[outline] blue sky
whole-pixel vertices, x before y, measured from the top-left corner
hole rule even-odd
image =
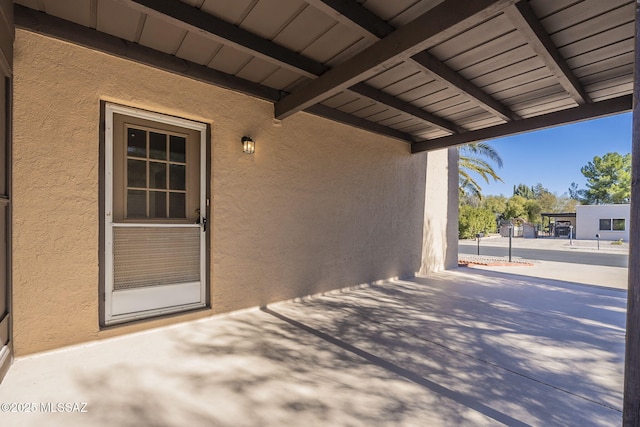
[[[483,195],[503,195],[510,197],[513,192],[513,186],[521,183],[531,186],[539,183],[559,196],[568,195],[568,189],[573,181],[585,189],[586,181],[579,170],[596,156],[602,156],[610,151],[624,154],[631,153],[632,113],[624,113],[619,115],[518,135],[486,141],[495,148],[503,160],[503,168],[495,170],[505,183],[491,181],[488,185],[479,177]]]

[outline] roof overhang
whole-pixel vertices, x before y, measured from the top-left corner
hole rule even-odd
[[[207,0],[88,0],[79,3],[50,0],[18,0],[15,9],[16,26],[65,40],[171,72],[255,96],[274,103],[274,118],[283,119],[302,111],[407,142],[413,153],[444,148],[630,111],[632,107],[634,48],[634,2],[629,0],[590,1],[524,0],[408,0],[394,3],[384,0],[297,0],[285,1],[267,0],[223,2]]]

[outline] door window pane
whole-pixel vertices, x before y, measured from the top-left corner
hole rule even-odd
[[[138,190],[128,190],[127,195],[127,218],[142,218],[146,217],[146,191]]]
[[[166,189],[166,163],[154,162],[149,162],[149,178],[150,182],[149,187],[159,189]]]
[[[169,202],[170,209],[170,218],[186,218],[186,210],[185,206],[186,204],[186,200],[185,193],[169,193],[170,203]]]
[[[150,132],[149,135],[149,158],[154,159],[162,160],[166,160],[167,156],[167,135],[162,133]]]
[[[180,162],[184,163],[186,159],[186,141],[184,137],[170,136],[170,161],[175,162]]]
[[[194,201],[190,197],[187,188],[187,147],[187,138],[179,134],[172,134],[160,128],[155,129],[131,125],[126,127],[125,142],[126,146],[124,188],[126,203],[125,217],[133,219],[173,219],[182,220],[193,217],[193,212],[189,212]],[[196,179],[193,185],[199,185]]]
[[[166,218],[166,199],[167,193],[163,192],[153,191],[149,191],[149,218]]]
[[[143,130],[132,128],[127,128],[127,152],[128,156],[137,157],[146,157],[146,136],[147,132]]]
[[[130,187],[146,188],[146,162],[139,160],[127,159],[127,186]]]
[[[171,164],[170,167],[170,189],[175,190],[186,190],[186,169],[185,165],[181,165]]]

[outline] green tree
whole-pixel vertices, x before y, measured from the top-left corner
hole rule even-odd
[[[494,214],[489,209],[472,207],[472,206],[465,205],[460,207],[459,216],[459,238],[473,238],[479,233],[486,233],[495,232],[497,228]]]
[[[536,199],[539,203],[541,208],[541,212],[555,212],[559,205],[559,198],[555,194],[548,192],[542,194]]]
[[[506,204],[506,208],[503,215],[505,220],[518,219],[527,219],[528,215],[525,205],[527,200],[523,197],[518,195],[514,195],[508,200]]]
[[[577,183],[573,182],[572,182],[568,190],[569,190],[569,194],[572,199],[579,201],[584,199],[586,190],[582,189],[580,189]]]
[[[507,198],[501,195],[499,196],[490,196],[484,197],[480,206],[480,207],[491,210],[496,218],[497,219],[501,219],[506,209],[507,203]]]
[[[472,195],[481,198],[481,192],[482,188],[474,176],[480,176],[487,184],[490,179],[502,182],[502,180],[495,171],[492,165],[494,162],[500,169],[503,165],[502,160],[496,150],[488,144],[483,142],[467,144],[459,148],[459,190],[461,195]]]
[[[527,199],[534,199],[536,196],[534,189],[534,187],[529,187],[524,184],[518,184],[518,186],[514,185],[513,194],[514,195],[522,196],[523,197]]]
[[[587,180],[586,190],[579,190],[574,182],[569,190],[572,197],[576,197],[584,204],[611,204],[628,203],[630,199],[631,187],[631,154],[622,155],[614,152],[605,154],[603,157],[595,156],[591,162],[581,168],[581,172]]]
[[[525,200],[524,207],[526,214],[525,218],[529,223],[533,224],[541,222],[541,218],[540,214],[542,213],[542,209],[540,204],[538,200],[534,199]]]
[[[557,204],[555,209],[549,212],[576,212],[576,207],[579,203],[579,201],[571,198],[564,197],[558,199]]]
[[[534,198],[538,200],[542,198],[547,195],[551,195],[556,196],[552,193],[540,183],[539,183],[534,186],[531,187],[534,194]]]

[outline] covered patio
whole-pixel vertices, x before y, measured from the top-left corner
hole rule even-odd
[[[619,290],[470,269],[459,269],[424,278],[399,279],[247,311],[60,350],[17,360],[0,387],[0,402],[34,403],[35,413],[1,413],[0,418],[5,425],[18,426],[160,425],[165,426],[281,426],[285,425],[360,426],[449,426],[456,425],[563,426],[574,425],[609,426],[621,424],[625,310],[626,293]],[[42,403],[86,403],[85,412],[63,413],[43,412]]]
[[[35,413],[3,413],[12,424],[223,425],[313,424],[320,425],[518,425],[619,424],[622,418],[622,386],[625,381],[624,416],[627,425],[640,425],[640,263],[631,249],[626,369],[623,379],[624,293],[544,280],[446,270],[457,266],[458,145],[631,111],[639,91],[633,75],[638,66],[638,3],[630,0],[237,0],[0,0],[0,328],[0,400],[39,410]],[[87,413],[44,413],[51,403],[87,403]],[[634,171],[640,171],[640,113],[634,112]],[[640,231],[640,209],[633,207],[629,226]],[[356,283],[374,285],[335,294],[326,293]],[[632,206],[640,200],[640,181],[634,176]],[[633,249],[640,241],[638,232],[630,238]]]

